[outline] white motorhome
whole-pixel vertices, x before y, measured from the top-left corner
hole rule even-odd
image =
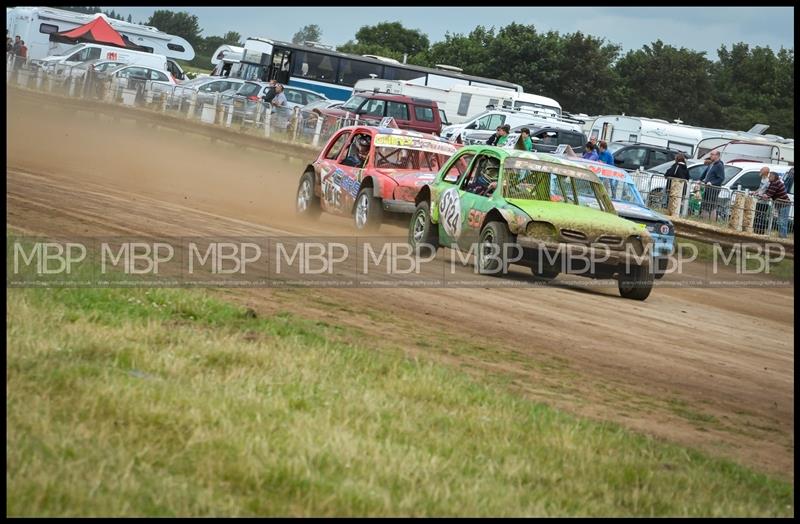
[[[358,80],[354,86],[354,92],[362,91],[383,92],[433,100],[437,102],[439,109],[444,111],[449,124],[459,124],[468,120],[477,113],[484,111],[489,107],[500,107],[517,109],[523,107],[549,115],[561,115],[561,105],[556,101],[549,98],[499,87],[454,85],[447,89],[435,87],[418,85],[410,81],[372,78]]]
[[[229,76],[233,65],[240,63],[244,55],[245,49],[242,47],[224,44],[217,48],[211,58],[211,62],[213,69],[210,76]]]
[[[699,129],[677,123],[670,123],[665,120],[621,115],[607,115],[596,118],[589,133],[590,138],[595,137],[598,141],[615,142],[633,142],[663,147],[683,152],[690,156],[694,154],[698,143],[703,139],[703,135]]]
[[[165,56],[169,59],[169,71],[180,80],[184,73],[173,60],[193,60],[195,52],[190,43],[183,38],[160,31],[157,28],[111,19],[100,13],[92,15],[62,10],[49,7],[16,7],[7,9],[7,28],[9,36],[13,38],[18,35],[26,43],[29,59],[42,59],[48,56],[60,55],[73,45],[51,40],[51,34],[67,31],[86,24],[98,17],[103,17],[122,37],[137,45],[144,47],[146,51]]]

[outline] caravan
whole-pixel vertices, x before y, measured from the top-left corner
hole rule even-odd
[[[600,116],[593,122],[589,135],[599,141],[638,143],[662,147],[683,152],[689,156],[693,155],[698,144],[703,137],[700,129],[675,123],[670,123],[665,120],[619,115]]]
[[[486,110],[487,106],[518,109],[522,107],[545,114],[560,116],[562,106],[556,101],[549,98],[521,92],[517,90],[500,87],[467,85],[456,84],[446,88],[419,85],[411,81],[371,78],[358,80],[354,86],[354,92],[380,92],[434,100],[444,113],[449,124],[462,124],[476,114]]]
[[[210,76],[221,76],[226,77],[230,76],[231,70],[235,64],[239,64],[244,56],[245,49],[241,47],[224,44],[217,48],[211,58],[211,65],[214,66]]]

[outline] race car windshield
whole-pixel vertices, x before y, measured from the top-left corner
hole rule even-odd
[[[612,211],[613,207],[606,193],[598,182],[587,179],[543,171],[515,168],[506,168],[503,183],[503,198],[511,199],[538,200],[563,203],[598,208],[604,211]]]
[[[449,157],[448,155],[428,151],[394,147],[376,147],[375,152],[375,164],[376,168],[414,170],[437,171],[442,167]]]

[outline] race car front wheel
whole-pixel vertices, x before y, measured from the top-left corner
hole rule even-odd
[[[651,293],[654,281],[654,276],[646,266],[632,266],[628,272],[621,271],[618,278],[618,288],[621,296],[625,298],[644,301]]]
[[[372,196],[373,189],[370,187],[365,187],[359,192],[356,198],[354,213],[354,219],[356,228],[360,230],[376,230],[381,226],[383,211],[380,199],[376,198]]]
[[[504,273],[508,265],[507,260],[508,248],[511,235],[507,225],[503,222],[499,221],[492,221],[485,225],[481,231],[480,238],[477,248],[478,264],[479,272],[482,274],[500,275]]]
[[[430,205],[428,201],[422,201],[417,205],[409,226],[409,243],[417,254],[428,257],[432,255],[439,246],[438,241],[438,230],[436,225],[431,222]]]
[[[314,193],[314,172],[306,172],[301,178],[297,192],[296,205],[296,213],[300,216],[310,218],[318,218],[321,212],[320,202]]]

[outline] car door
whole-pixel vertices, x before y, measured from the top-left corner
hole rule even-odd
[[[431,211],[432,215],[437,221],[440,243],[447,246],[456,244],[461,235],[462,228],[461,197],[462,192],[459,188],[470,167],[471,162],[475,155],[472,151],[456,153],[443,168],[444,175],[435,188]]]
[[[358,136],[366,133],[357,131],[344,131],[333,140],[330,147],[326,150],[320,163],[321,200],[323,209],[333,214],[340,215],[350,215],[360,186],[361,178],[364,168],[359,168],[343,164],[344,159],[348,156],[353,146],[353,140]],[[372,158],[372,145],[368,159]]]
[[[499,159],[489,152],[474,156],[466,173],[462,175],[457,186],[444,194],[440,200],[440,208],[444,219],[441,223],[451,242],[455,241],[459,248],[466,251],[479,239],[481,223],[492,206],[489,196],[475,193],[471,187],[478,177],[484,165],[493,159],[499,163]]]

